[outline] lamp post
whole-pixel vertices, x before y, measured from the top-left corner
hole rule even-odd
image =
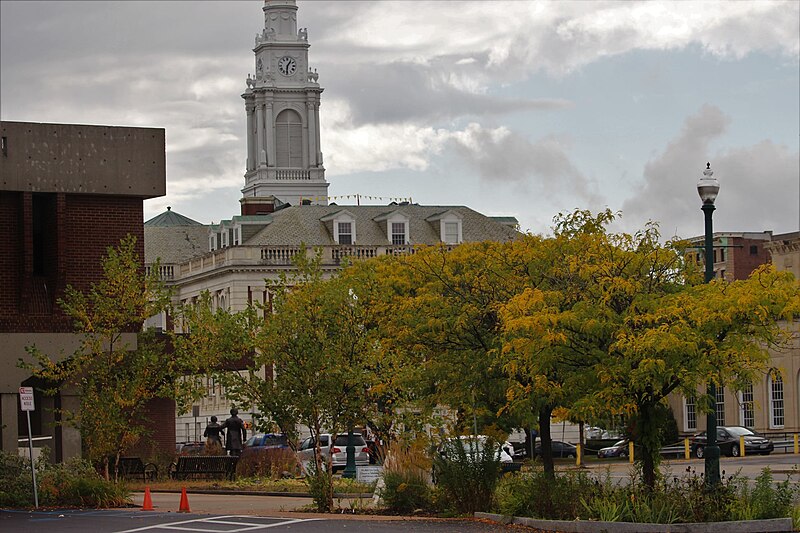
[[[357,471],[355,461],[355,443],[352,425],[349,425],[348,428],[346,452],[346,465],[342,475],[343,478],[348,478],[355,479],[357,476]]]
[[[703,203],[702,207],[705,217],[705,282],[709,283],[714,277],[713,229],[712,216],[715,209],[714,203],[720,188],[718,180],[713,177],[713,172],[710,167],[710,163],[707,163],[707,168],[703,171],[703,175],[698,182],[697,189]],[[706,445],[704,449],[706,486],[713,487],[720,483],[720,467],[719,463],[720,449],[716,442],[717,432],[716,407],[716,387],[713,381],[709,381],[707,391],[712,403],[712,407],[707,414]]]

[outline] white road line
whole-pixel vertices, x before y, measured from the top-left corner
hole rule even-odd
[[[229,515],[223,516],[196,519],[142,527],[138,528],[119,531],[115,533],[132,533],[151,530],[165,529],[169,530],[188,531],[203,533],[239,533],[264,529],[293,524],[301,522],[321,520],[316,518],[286,520],[279,522],[267,524],[258,524],[250,522],[237,522],[223,520],[231,518],[243,518],[252,519],[256,517],[245,515]],[[235,529],[226,530],[214,529],[202,529],[198,527],[188,527],[189,524],[203,524],[201,523],[246,526]],[[281,518],[265,517],[257,517],[261,518],[275,520]]]
[[[146,526],[139,528],[124,530],[119,531],[114,533],[132,533],[149,530],[161,528],[163,527],[163,523],[150,526]],[[173,522],[169,525],[179,525],[192,523],[207,519],[193,519],[180,522]],[[218,518],[237,518],[237,515],[228,515],[226,516],[221,516]]]

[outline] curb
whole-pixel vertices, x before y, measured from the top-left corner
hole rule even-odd
[[[546,532],[581,533],[732,533],[759,533],[792,532],[792,518],[786,518],[762,520],[697,523],[661,524],[619,522],[584,521],[578,520],[570,521],[545,520],[520,517],[505,516],[498,514],[475,512],[475,517],[506,524],[522,525]]]
[[[207,494],[254,496],[279,497],[312,498],[309,493],[287,492],[269,492],[257,491],[235,490],[188,489],[187,492],[198,494]],[[341,499],[372,498],[374,493],[334,493],[332,497]],[[180,494],[182,491],[178,489],[151,489],[151,493]],[[131,493],[142,493],[145,491],[139,490],[135,490]]]

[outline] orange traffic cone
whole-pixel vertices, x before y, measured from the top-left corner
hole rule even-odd
[[[143,505],[141,510],[146,511],[150,511],[154,510],[151,497],[149,486],[146,486],[144,496]]]
[[[190,509],[186,489],[184,486],[182,490],[178,513],[179,512],[183,512],[187,513],[191,512]]]

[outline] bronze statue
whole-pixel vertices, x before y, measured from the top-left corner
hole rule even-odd
[[[224,430],[222,425],[217,422],[217,417],[212,415],[210,422],[205,429],[203,435],[207,440],[207,447],[216,447],[223,448],[223,443],[222,438],[224,435]]]
[[[227,429],[226,449],[231,456],[240,456],[246,437],[246,431],[243,420],[238,417],[238,410],[233,407],[230,411],[232,416],[225,421],[221,426],[222,429]]]

